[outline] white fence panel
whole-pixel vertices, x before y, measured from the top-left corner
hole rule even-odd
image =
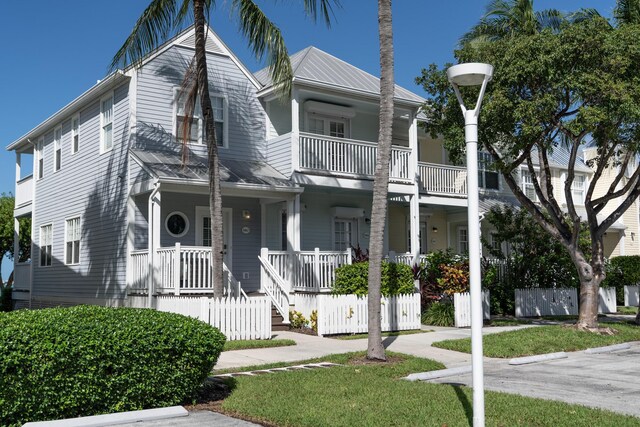
[[[556,315],[578,315],[578,305],[577,290],[574,288],[533,288],[529,289],[515,289],[515,307],[516,317],[530,317]]]
[[[454,305],[455,327],[459,328],[471,326],[471,301],[470,292],[464,293],[454,293]],[[490,295],[489,291],[483,291],[482,294],[483,316],[484,319],[490,319]]]
[[[312,312],[318,308],[318,294],[308,294],[296,293],[294,297],[295,299],[295,310],[301,313],[306,319],[310,319]]]
[[[230,340],[259,339],[270,339],[272,334],[271,327],[271,302],[267,297],[253,298],[203,298],[175,296],[158,296],[157,301],[157,310],[176,313],[196,318],[217,328]]]
[[[318,335],[356,333],[363,333],[368,331],[368,297],[352,295],[317,295],[318,331]],[[392,331],[416,329],[421,328],[420,317],[420,294],[407,294],[381,299],[381,326],[383,331]],[[309,299],[301,303],[301,307],[310,310],[314,300]]]
[[[624,286],[624,305],[627,306],[636,306],[636,307],[640,305],[640,285],[633,286]]]
[[[616,298],[616,289],[611,287],[612,288],[604,288],[600,287],[599,291],[598,312],[605,314],[610,313],[614,313],[617,311]]]

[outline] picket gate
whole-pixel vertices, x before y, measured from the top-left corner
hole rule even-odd
[[[471,326],[471,301],[470,292],[464,293],[454,293],[454,305],[455,327],[459,328]],[[490,294],[488,290],[482,292],[483,318],[487,320],[490,319]]]
[[[633,286],[624,286],[624,306],[632,306],[636,307],[640,305],[640,285]]]
[[[574,288],[532,288],[528,289],[515,289],[515,311],[516,317],[532,317],[562,315],[578,315],[578,303],[577,290]]]
[[[612,287],[610,288],[603,288],[599,288],[598,312],[604,314],[613,313],[617,312],[616,295],[616,289]]]

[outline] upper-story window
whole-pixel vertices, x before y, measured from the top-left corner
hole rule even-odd
[[[38,141],[36,147],[36,156],[37,166],[36,179],[40,179],[44,177],[44,139],[42,136]]]
[[[186,95],[179,90],[176,90],[175,127],[174,125],[176,141],[180,143],[185,142],[192,144],[205,144],[204,118],[202,112],[199,98],[196,100],[190,115],[191,117],[189,129],[185,129],[189,114],[186,104]],[[227,119],[227,106],[226,97],[219,95],[210,95],[214,119],[216,143],[220,147],[226,148],[228,146]]]
[[[71,120],[71,154],[77,153],[79,149],[79,115],[75,115]]]
[[[61,166],[61,148],[62,130],[62,126],[57,126],[54,131],[54,172],[60,170]]]
[[[101,100],[101,153],[107,152],[113,148],[113,117],[114,113],[113,96],[110,96]]]
[[[40,266],[51,266],[52,262],[52,240],[53,236],[52,231],[52,224],[40,226]]]
[[[521,186],[522,190],[526,197],[533,201],[538,201],[537,195],[535,189],[532,176],[528,170],[521,170]]]
[[[80,260],[80,242],[81,236],[80,217],[75,217],[66,220],[65,250],[65,264],[70,265],[75,264],[79,264]]]
[[[479,186],[486,189],[499,190],[499,176],[498,172],[492,169],[493,160],[490,153],[483,152],[478,152],[478,172]]]
[[[575,175],[571,186],[572,196],[574,204],[580,204],[580,205],[584,204],[585,184],[585,175]]]
[[[318,134],[341,138],[348,138],[348,124],[347,120],[340,118],[325,116],[314,114],[309,114],[307,121],[307,128],[308,132]]]

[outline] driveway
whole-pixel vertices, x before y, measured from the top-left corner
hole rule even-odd
[[[637,401],[640,394],[640,382],[637,377],[640,370],[640,342],[631,343],[631,349],[604,354],[587,354],[583,352],[568,353],[569,357],[564,359],[518,366],[508,365],[508,360],[485,359],[485,389],[578,404],[610,410],[640,417],[640,406]],[[471,386],[471,374],[445,378],[436,381],[441,383],[462,384]]]

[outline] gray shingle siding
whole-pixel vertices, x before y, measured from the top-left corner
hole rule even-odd
[[[45,177],[35,183],[35,210],[33,214],[35,249],[33,255],[33,298],[55,297],[71,301],[120,298],[124,297],[126,267],[126,228],[127,156],[129,121],[128,83],[114,89],[113,150],[100,155],[100,104],[99,100],[80,111],[79,150],[76,154],[71,154],[70,118],[63,121],[63,135],[61,145],[61,170],[53,172],[54,156],[53,129],[45,133],[44,160]],[[79,265],[64,265],[66,219],[80,215],[82,233]],[[52,267],[40,267],[39,241],[41,225],[53,223]]]
[[[292,158],[292,139],[291,134],[286,134],[268,141],[267,156],[267,162],[286,177],[290,177],[292,170],[292,166],[291,162]]]

